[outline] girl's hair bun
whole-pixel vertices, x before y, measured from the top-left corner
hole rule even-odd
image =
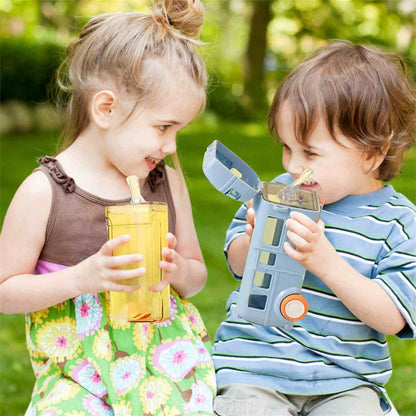
[[[202,2],[199,0],[154,0],[153,4],[152,13],[153,17],[157,23],[167,27],[169,26],[179,31],[188,38],[198,38],[204,19],[204,8]]]

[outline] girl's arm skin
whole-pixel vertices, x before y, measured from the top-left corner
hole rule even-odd
[[[128,241],[130,236],[121,236],[106,242],[98,252],[76,265],[56,272],[39,275],[33,274],[38,259],[45,241],[45,233],[52,200],[52,193],[48,178],[41,172],[35,172],[26,179],[19,188],[10,205],[4,221],[2,232],[0,236],[0,255],[1,261],[0,284],[0,310],[4,313],[23,313],[41,310],[84,293],[96,293],[111,290],[125,292],[137,290],[139,286],[120,285],[115,281],[144,275],[144,269],[140,268],[132,270],[116,270],[117,266],[138,262],[142,260],[142,255],[118,256],[112,257],[112,252],[114,248]]]
[[[207,277],[207,272],[197,237],[193,221],[191,205],[188,192],[177,173],[174,169],[167,167],[166,169],[174,203],[175,203],[176,219],[176,224],[175,235],[169,233],[167,236],[168,247],[162,250],[162,254],[166,259],[160,262],[160,267],[165,270],[164,280],[150,289],[159,292],[169,283],[178,292],[180,296],[185,298],[195,295],[204,287]]]
[[[317,223],[301,213],[292,212],[291,217],[287,222],[289,240],[294,244],[295,250],[287,241],[284,247],[287,254],[324,282],[350,311],[359,319],[374,329],[384,334],[396,334],[404,327],[405,321],[402,315],[392,300],[378,284],[359,273],[343,259],[339,255],[324,234],[325,225],[321,220]],[[228,260],[233,273],[242,276],[254,226],[254,210],[250,207],[247,212],[246,234],[237,238],[231,243],[228,253]]]
[[[292,212],[287,222],[288,232],[288,238],[296,248],[295,249],[286,241],[284,248],[286,253],[293,259],[297,261],[323,281],[352,313],[360,320],[379,332],[386,334],[396,334],[404,327],[405,321],[401,313],[387,293],[376,283],[358,272],[343,259],[339,255],[324,234],[325,226],[321,219],[318,224],[300,212]]]

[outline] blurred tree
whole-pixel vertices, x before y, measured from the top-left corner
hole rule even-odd
[[[250,22],[250,30],[244,64],[244,91],[246,98],[247,106],[250,111],[264,113],[267,107],[267,103],[265,91],[264,78],[264,64],[266,55],[267,41],[267,28],[272,17],[271,6],[274,0],[267,0],[265,1],[256,1],[252,3],[252,12]]]

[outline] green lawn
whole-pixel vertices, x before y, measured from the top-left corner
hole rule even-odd
[[[195,222],[200,242],[208,269],[208,282],[202,293],[191,299],[199,309],[212,337],[221,320],[225,318],[225,303],[229,294],[237,285],[227,270],[222,250],[226,228],[239,204],[221,194],[213,188],[205,178],[201,168],[203,155],[206,148],[214,139],[220,139],[253,167],[263,180],[270,180],[282,171],[281,163],[280,146],[274,144],[268,135],[264,124],[250,124],[225,122],[206,116],[186,129],[179,138],[179,151],[192,201]],[[22,315],[1,315],[1,333],[0,337],[1,359],[0,374],[1,382],[0,401],[2,406],[0,412],[4,416],[18,416],[23,414],[29,401],[34,379],[25,348],[24,331],[24,320]],[[36,158],[46,154],[54,154],[55,144],[55,136],[49,133],[14,137],[4,137],[1,142],[1,195],[0,218],[2,219],[9,203],[20,182],[36,167]],[[389,336],[394,369],[394,373],[387,388],[401,416],[416,414],[416,343],[411,341],[402,341]],[[396,189],[405,194],[416,203],[416,152],[414,148],[409,155],[403,175],[392,183]]]

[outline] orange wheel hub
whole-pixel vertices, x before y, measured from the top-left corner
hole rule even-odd
[[[305,298],[298,294],[292,294],[283,299],[282,304],[281,302],[280,309],[281,313],[286,319],[290,321],[294,321],[301,320],[307,314],[308,308],[308,304]]]

